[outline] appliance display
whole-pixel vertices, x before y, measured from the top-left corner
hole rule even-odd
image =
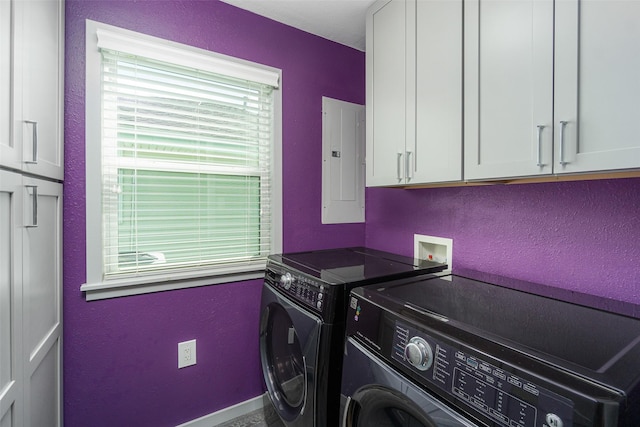
[[[443,275],[437,278],[396,280],[379,286],[357,288],[352,291],[347,319],[347,335],[351,341],[358,343],[407,381],[417,384],[439,402],[469,422],[479,425],[513,427],[640,426],[640,319],[454,275]],[[354,379],[345,374],[341,390],[345,397],[352,396]],[[349,424],[347,415],[343,425],[353,426],[366,424]],[[343,414],[354,410],[348,405]],[[433,423],[426,426],[450,425]]]
[[[372,284],[409,277],[426,276],[446,269],[446,264],[425,261],[417,262],[412,258],[361,247],[355,247],[274,255],[270,256],[267,263],[261,301],[260,344],[261,362],[269,397],[277,413],[287,427],[337,426],[339,417],[340,376],[344,341],[346,304],[349,292],[353,287]]]

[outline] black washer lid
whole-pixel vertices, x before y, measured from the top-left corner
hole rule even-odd
[[[407,308],[418,317],[439,318],[451,326],[466,330],[483,339],[502,343],[525,354],[531,354],[575,372],[580,372],[592,378],[607,378],[617,384],[633,383],[640,379],[640,319],[560,300],[555,298],[471,279],[456,275],[441,275],[441,277],[407,279],[384,283],[384,287],[372,287],[362,288],[378,299],[378,303],[398,312]]]
[[[447,268],[447,264],[416,260],[412,258],[388,252],[362,247],[343,248],[273,255],[268,258],[272,261],[279,263],[292,270],[299,270],[329,284],[354,284],[362,285],[383,280],[388,280],[442,271]]]

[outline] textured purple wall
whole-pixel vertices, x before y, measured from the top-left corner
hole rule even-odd
[[[85,19],[90,19],[280,68],[283,72],[283,146],[284,250],[292,251],[364,244],[364,224],[321,226],[321,96],[364,104],[364,54],[243,11],[217,1],[88,1],[66,0],[66,39],[64,237],[64,406],[65,426],[167,426],[179,424],[256,396],[263,392],[259,362],[257,333],[261,284],[259,280],[86,303],[79,289],[85,278],[85,188],[84,79]],[[197,338],[198,365],[177,370],[177,342]]]
[[[413,233],[452,238],[454,267],[476,270],[640,304],[640,183],[640,179],[612,180],[534,184],[506,186],[465,187],[412,190],[390,189],[368,189],[366,243],[370,247],[409,255],[413,253]]]

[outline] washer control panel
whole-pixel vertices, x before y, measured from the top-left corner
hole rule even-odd
[[[301,275],[294,275],[289,272],[286,272],[280,276],[278,287],[284,289],[286,293],[298,300],[303,301],[308,305],[312,306],[319,310],[322,310],[325,289],[324,285],[316,282]]]
[[[331,299],[328,299],[328,295],[331,291],[330,286],[299,273],[290,271],[272,265],[267,268],[265,277],[265,281],[278,290],[292,299],[315,312],[321,313],[325,313],[327,302]]]
[[[510,372],[510,368],[502,362],[499,366],[482,358],[429,336],[418,329],[396,320],[391,359],[418,375],[423,379],[502,426],[509,427],[572,427],[573,402]]]

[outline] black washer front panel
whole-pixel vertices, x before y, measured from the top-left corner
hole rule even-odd
[[[299,271],[289,269],[274,263],[268,263],[265,275],[265,282],[308,310],[321,316],[323,321],[331,323],[335,314],[335,305],[340,301],[337,301],[337,293],[341,291],[344,293],[343,286],[331,286]],[[284,280],[283,277],[288,277],[290,280]]]
[[[513,374],[513,370],[504,363],[499,367],[476,355],[432,337],[405,322],[397,321],[395,325],[395,331],[390,357],[408,370],[412,370],[425,381],[456,397],[502,426],[509,427],[538,427],[544,424],[555,427],[572,425],[573,417],[573,402],[532,382]],[[405,354],[405,349],[410,340],[418,337],[423,339],[430,348],[432,357],[429,368],[423,370],[417,369],[409,363]]]
[[[495,427],[569,427],[638,426],[619,419],[619,411],[625,399],[620,392],[580,378],[506,347],[460,330],[437,316],[422,319],[420,323],[406,316],[410,311],[390,311],[362,297],[359,291],[366,288],[357,288],[351,293],[347,315],[347,336],[351,336],[408,377],[450,404],[452,409],[469,415],[483,425]],[[432,361],[419,368],[409,362],[405,350],[408,343],[417,337],[425,341],[431,349]]]

